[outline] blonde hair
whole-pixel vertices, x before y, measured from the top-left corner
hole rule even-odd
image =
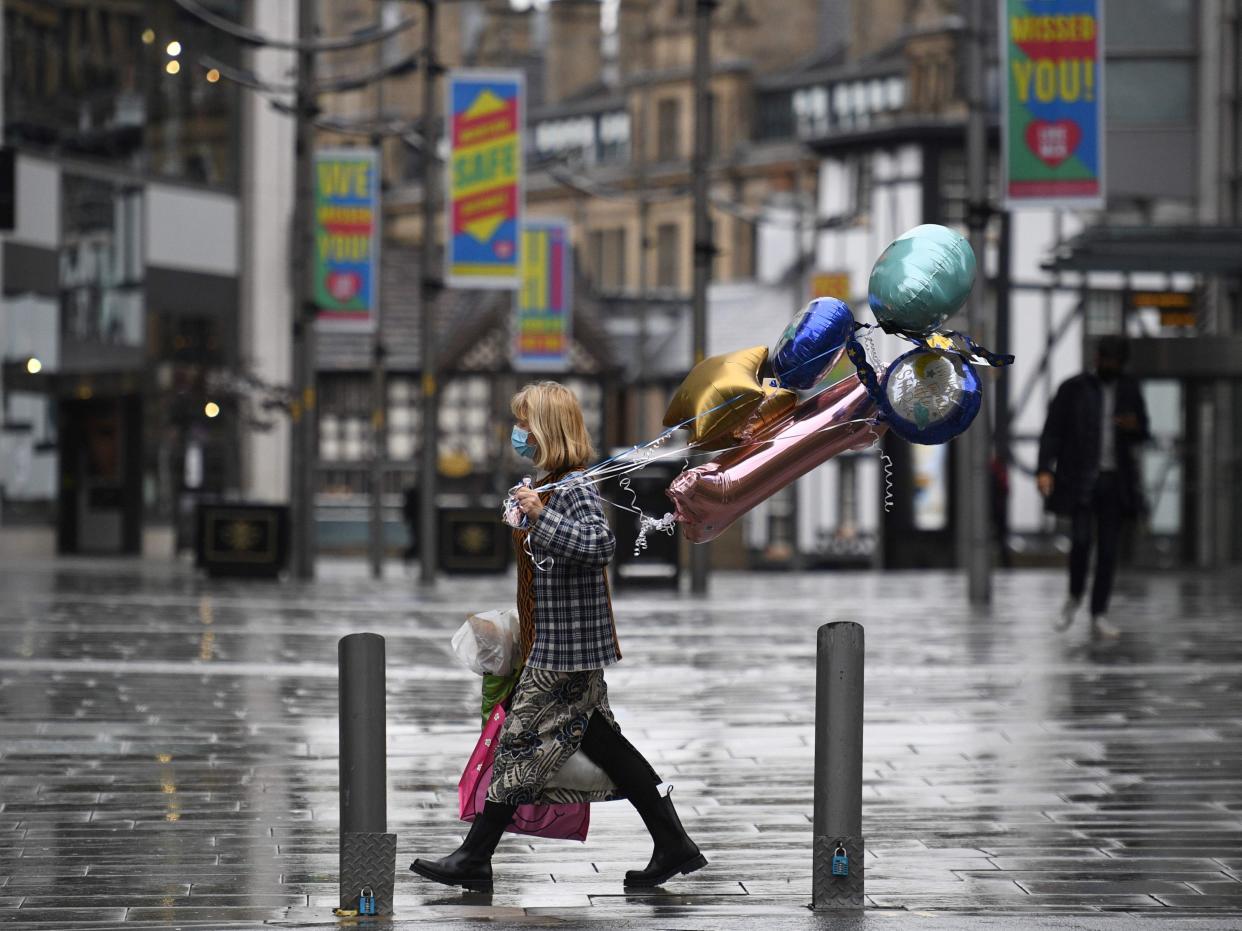
[[[549,472],[586,466],[593,457],[594,453],[579,402],[571,390],[556,381],[542,381],[525,385],[511,400],[511,411],[517,419],[528,424],[536,446],[535,465]]]

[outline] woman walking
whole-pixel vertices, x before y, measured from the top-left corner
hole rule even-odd
[[[574,482],[593,456],[580,405],[570,390],[555,382],[541,382],[524,387],[512,400],[514,449],[547,473],[536,485],[561,484],[541,494],[525,487],[515,493],[527,526],[513,532],[518,564],[518,610],[521,622],[521,654],[526,664],[512,695],[498,743],[486,803],[459,849],[439,860],[414,860],[410,870],[438,882],[480,891],[492,890],[491,856],[519,804],[599,801],[625,797],[634,805],[652,837],[654,850],[647,868],[626,872],[626,886],[656,887],[676,875],[701,869],[707,862],[680,823],[669,794],[659,795],[659,778],[645,758],[621,735],[609,707],[603,669],[621,659],[605,570],[616,544],[592,484]],[[582,792],[548,785],[562,764],[580,749],[603,770],[615,786],[616,792]]]

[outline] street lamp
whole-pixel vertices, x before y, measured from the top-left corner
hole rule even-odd
[[[36,357],[30,357],[26,363],[26,371],[32,375],[38,374],[42,369],[42,362]]]
[[[211,419],[217,417],[220,412],[220,408],[217,403],[209,401],[204,405],[204,413],[207,418]]]

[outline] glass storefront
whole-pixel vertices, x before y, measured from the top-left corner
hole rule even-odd
[[[142,364],[145,333],[143,287],[142,189],[99,178],[66,173],[62,177],[62,239],[59,258],[61,305],[61,363],[68,370],[136,368]]]
[[[199,255],[198,234],[216,244],[235,241],[235,197],[239,189],[241,91],[209,66],[214,62],[243,65],[245,48],[225,30],[206,23],[171,0],[4,0],[4,143],[18,151],[19,176],[37,192],[22,204],[27,236],[6,247],[19,250],[5,267],[5,287],[55,320],[39,350],[47,362],[48,397],[23,396],[21,404],[47,407],[47,417],[32,421],[31,437],[0,444],[0,462],[14,462],[26,500],[53,494],[43,511],[57,514],[59,547],[65,552],[137,552],[143,524],[172,521],[186,493],[221,494],[238,487],[237,414],[229,399],[208,397],[206,372],[237,367],[238,272],[218,254]],[[214,14],[235,23],[243,21],[244,0],[198,0]],[[25,306],[9,299],[0,312],[12,321]],[[55,478],[37,483],[36,465]],[[6,358],[24,347],[5,345]]]
[[[5,140],[25,151],[99,161],[143,175],[195,182],[231,191],[238,185],[237,134],[240,98],[238,89],[202,64],[206,56],[229,62],[241,61],[237,41],[200,21],[169,0],[7,0],[5,7]],[[243,0],[204,0],[203,5],[234,21],[240,20]]]

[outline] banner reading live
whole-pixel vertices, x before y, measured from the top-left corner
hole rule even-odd
[[[572,312],[572,257],[569,225],[564,220],[530,220],[523,223],[521,250],[521,287],[516,291],[512,367],[518,371],[563,371],[568,369]]]
[[[450,72],[447,84],[449,145],[446,209],[449,232],[446,259],[446,277],[450,286],[470,288],[517,288],[519,284],[519,234],[522,210],[522,129],[525,117],[523,73],[459,70]]]
[[[326,149],[317,152],[315,158],[315,203],[313,225],[315,245],[313,272],[314,303],[318,309],[317,319],[321,329],[373,330],[378,314],[378,293],[380,222],[379,172],[377,154],[374,149]]]
[[[1102,3],[1098,0],[1000,0],[1002,42],[1007,91],[1003,96],[1005,201],[1011,207],[1040,203],[1087,207],[1101,205],[1104,198],[1104,164]]]

